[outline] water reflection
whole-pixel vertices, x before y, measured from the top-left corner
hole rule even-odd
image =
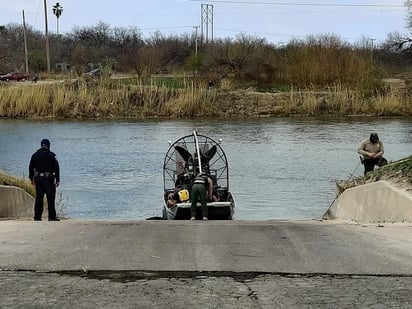
[[[378,132],[385,146],[387,160],[394,160],[410,155],[412,151],[412,123],[410,118],[353,118],[321,119],[295,118],[244,120],[144,121],[50,121],[0,120],[0,169],[16,175],[27,175],[28,163],[31,154],[37,149],[42,138],[47,137],[52,141],[52,149],[57,153],[62,169],[61,191],[66,205],[65,210],[68,216],[76,218],[144,218],[160,215],[162,204],[162,167],[169,140],[173,141],[197,129],[199,133],[207,135],[215,139],[222,138],[229,165],[231,191],[235,194],[237,205],[235,219],[305,219],[319,217],[326,209],[335,196],[335,181],[348,178],[359,161],[356,151],[359,142],[373,131]],[[362,165],[354,174],[362,175]]]

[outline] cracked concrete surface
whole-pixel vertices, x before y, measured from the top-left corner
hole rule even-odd
[[[0,308],[248,308],[412,308],[412,223],[389,223],[378,220],[379,224],[365,223],[338,215],[342,209],[334,209],[337,220],[280,221],[214,221],[202,222],[166,221],[68,220],[57,222],[9,221],[0,221]],[[363,216],[369,212],[369,218],[386,213],[385,205],[377,213],[372,207],[353,207],[350,197],[346,212]],[[396,203],[388,208],[401,209]]]
[[[0,308],[412,308],[412,277],[372,276],[333,276],[329,275],[303,276],[288,276],[265,274],[249,278],[202,276],[195,273],[193,277],[187,276],[181,277],[157,276],[153,279],[140,277],[136,280],[122,281],[107,279],[103,276],[99,279],[77,276],[62,275],[55,273],[21,272],[8,272],[0,271],[0,288],[2,292],[0,299]]]
[[[0,308],[360,308],[412,308],[412,226],[408,224],[361,225],[339,221],[211,221],[205,222],[86,220],[69,220],[60,222],[0,221]]]

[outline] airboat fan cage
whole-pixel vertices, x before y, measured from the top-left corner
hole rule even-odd
[[[229,191],[229,175],[227,158],[219,143],[209,137],[193,133],[193,134],[182,137],[173,143],[166,154],[164,162],[163,171],[164,188],[165,192],[174,190],[179,177],[186,176],[192,177],[199,173],[199,169],[203,172],[209,175],[212,179],[214,184]],[[199,153],[197,148],[197,144],[200,152],[200,166],[197,158]]]

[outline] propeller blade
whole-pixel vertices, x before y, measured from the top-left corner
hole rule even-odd
[[[207,161],[210,161],[212,158],[216,153],[217,149],[216,145],[213,145],[212,147],[203,154],[202,153],[203,158]]]
[[[184,148],[180,146],[176,146],[174,147],[175,149],[186,162],[190,159],[191,155],[190,152],[189,152]]]

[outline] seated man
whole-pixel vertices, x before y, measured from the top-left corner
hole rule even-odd
[[[167,204],[169,208],[173,207],[178,203],[185,202],[189,200],[190,199],[189,194],[189,190],[180,188],[175,191],[176,192],[170,193],[169,192],[168,197]]]

